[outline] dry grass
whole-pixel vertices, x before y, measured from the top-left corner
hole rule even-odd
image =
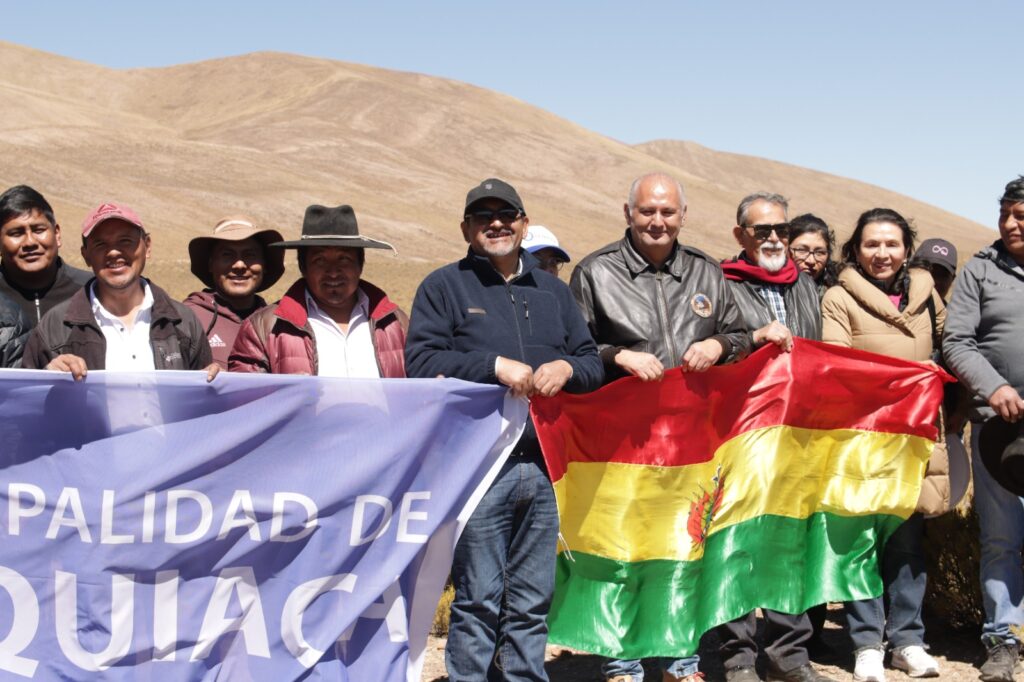
[[[444,591],[438,604],[430,634],[436,637],[446,637],[448,632],[450,620],[450,609],[454,596],[454,589],[450,582],[445,587]]]
[[[0,45],[0,120],[0,187],[28,182],[49,197],[65,230],[65,252],[77,252],[77,226],[89,209],[106,200],[118,199],[136,208],[154,235],[153,279],[180,298],[197,286],[185,263],[187,240],[208,231],[222,214],[243,212],[291,237],[298,234],[306,205],[352,203],[363,231],[396,244],[400,257],[372,254],[366,275],[407,308],[421,276],[466,251],[458,226],[465,192],[482,178],[497,175],[518,186],[532,221],[554,229],[575,259],[620,237],[624,225],[621,208],[632,177],[655,169],[673,173],[686,184],[690,212],[681,239],[721,258],[737,251],[730,232],[738,199],[751,191],[766,189],[789,195],[793,212],[815,212],[846,234],[862,209],[888,205],[915,219],[923,237],[943,235],[957,243],[964,259],[995,236],[979,225],[882,188],[768,160],[717,152],[689,142],[661,141],[632,146],[602,136],[508,96],[440,78],[284,54],[261,53],[158,69],[112,70],[5,43]]]

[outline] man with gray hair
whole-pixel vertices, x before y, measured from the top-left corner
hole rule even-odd
[[[813,278],[801,271],[788,256],[789,225],[787,221],[788,202],[779,194],[758,192],[743,198],[737,210],[737,224],[733,229],[734,237],[743,250],[736,258],[723,262],[722,267],[740,318],[745,326],[751,330],[751,343],[756,348],[772,342],[787,353],[793,348],[793,335],[820,341],[822,328],[819,299]],[[807,645],[814,632],[807,614],[793,615],[764,609],[766,651],[769,661],[769,679],[790,682],[818,682],[829,679],[816,672],[810,664]],[[728,682],[756,682],[760,679],[755,669],[757,653],[755,612],[719,627],[720,651]]]
[[[643,381],[660,381],[668,368],[682,367],[683,371],[696,372],[746,357],[750,350],[750,340],[717,262],[696,249],[679,244],[677,236],[685,221],[687,207],[683,189],[677,180],[663,173],[650,173],[634,180],[624,210],[626,229],[623,238],[585,257],[572,273],[570,286],[597,345],[605,370],[605,383],[631,374]],[[665,682],[694,682],[700,678],[697,655],[660,660]],[[608,682],[641,682],[644,673],[640,660],[609,660],[602,668]],[[640,586],[628,582],[621,587],[626,590],[638,590]]]

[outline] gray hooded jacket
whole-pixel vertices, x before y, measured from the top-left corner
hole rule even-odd
[[[1001,241],[997,241],[970,259],[957,279],[947,313],[943,343],[943,351],[946,364],[972,394],[970,419],[981,420],[995,416],[986,400],[1000,387],[1007,384],[1024,395],[1024,299],[1024,268],[1009,255]]]

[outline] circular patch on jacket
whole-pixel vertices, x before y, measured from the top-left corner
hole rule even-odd
[[[713,311],[712,303],[708,296],[702,293],[698,293],[690,300],[691,307],[696,314],[702,317],[707,318],[711,316]]]

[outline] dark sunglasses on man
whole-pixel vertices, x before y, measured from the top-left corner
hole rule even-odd
[[[473,224],[482,225],[480,224],[488,225],[497,220],[504,224],[510,224],[516,221],[521,215],[517,209],[513,208],[505,208],[496,210],[481,209],[470,212],[465,215],[465,220]]]
[[[773,231],[774,231],[780,240],[788,240],[790,232],[790,225],[786,222],[773,225],[762,224],[745,226],[744,229],[758,241],[764,241],[768,239]]]

